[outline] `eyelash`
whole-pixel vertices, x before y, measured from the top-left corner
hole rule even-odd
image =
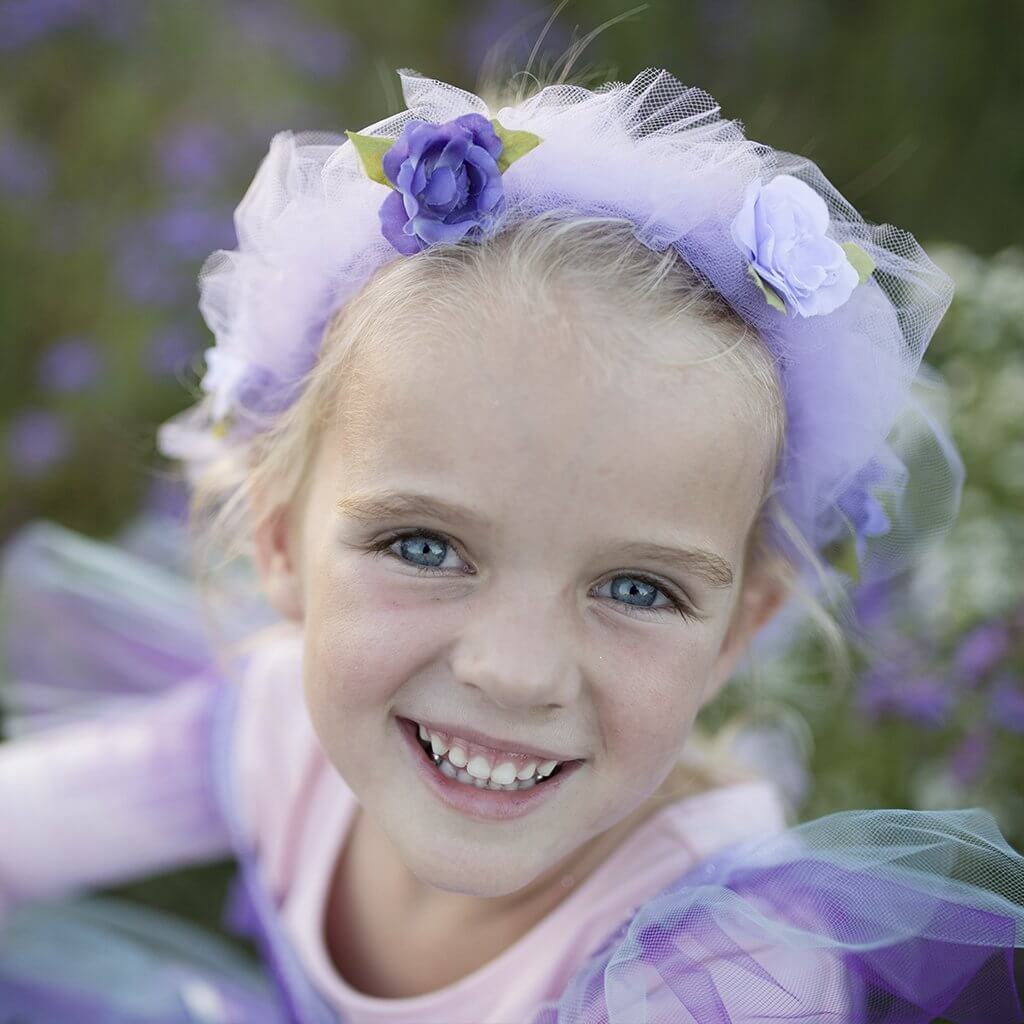
[[[669,611],[678,614],[688,621],[703,621],[705,616],[699,613],[683,598],[670,587],[658,580],[640,572],[620,573],[610,579],[622,577],[638,580],[654,587],[666,596],[672,604],[673,609],[663,608],[649,608],[645,610],[640,606],[634,606],[622,601],[612,600],[624,608],[627,615],[638,618],[643,618],[650,614],[659,615]],[[442,571],[435,567],[423,566],[406,561],[390,550],[395,541],[414,536],[422,536],[455,549],[452,541],[443,535],[426,529],[418,529],[394,533],[375,542],[369,548],[375,555],[387,555],[412,568],[419,574],[432,575]]]

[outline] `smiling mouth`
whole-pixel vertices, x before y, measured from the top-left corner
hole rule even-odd
[[[535,774],[526,780],[517,780],[507,785],[497,784],[490,780],[485,780],[474,777],[464,768],[453,765],[445,755],[439,755],[434,752],[431,744],[419,736],[417,723],[405,719],[406,727],[411,729],[417,743],[434,768],[448,779],[461,783],[471,788],[489,789],[495,791],[515,792],[545,785],[549,781],[557,777],[562,771],[565,764],[574,764],[578,762],[560,762],[545,778],[540,778]]]

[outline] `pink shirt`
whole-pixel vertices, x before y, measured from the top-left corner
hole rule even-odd
[[[786,826],[784,808],[774,784],[760,780],[730,785],[670,803],[650,817],[548,916],[492,961],[454,983],[421,996],[397,999],[373,998],[352,988],[334,967],[326,949],[324,919],[329,886],[356,804],[356,798],[322,752],[307,714],[296,669],[301,636],[285,637],[266,658],[255,659],[246,680],[238,723],[238,780],[245,821],[251,826],[267,881],[280,909],[284,928],[313,984],[329,1005],[345,1013],[353,1024],[505,1024],[526,1019],[539,1004],[560,994],[577,967],[644,903],[690,867],[726,845],[782,831]]]

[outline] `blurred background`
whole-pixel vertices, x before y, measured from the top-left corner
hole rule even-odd
[[[30,520],[48,518],[94,538],[127,538],[143,554],[180,530],[185,497],[154,453],[154,428],[193,399],[210,335],[197,312],[196,274],[209,252],[236,245],[232,214],[276,130],[356,130],[402,108],[395,68],[408,67],[473,89],[481,72],[500,75],[524,67],[535,44],[534,70],[546,71],[575,40],[628,13],[591,40],[573,73],[628,80],[646,66],[661,66],[710,92],[751,137],[811,157],[867,219],[909,229],[956,282],[957,297],[926,358],[950,383],[952,428],[968,471],[961,515],[953,534],[910,576],[856,594],[862,633],[853,682],[837,686],[816,638],[805,636],[752,684],[741,679],[704,718],[709,729],[727,729],[737,751],[777,775],[797,820],[855,807],[986,807],[1018,850],[1024,847],[1024,131],[1024,94],[1018,76],[1024,5],[948,2],[675,0],[644,4],[592,0],[563,7],[537,44],[554,5],[524,0],[391,0],[387,5],[319,0],[177,0],[172,5],[108,0],[0,0],[0,542]],[[117,890],[215,924],[230,866],[212,865]]]

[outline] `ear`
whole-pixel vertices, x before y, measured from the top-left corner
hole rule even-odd
[[[760,569],[755,569],[743,580],[741,593],[713,670],[713,674],[705,695],[705,703],[714,698],[732,675],[738,662],[760,629],[780,610],[790,592],[786,573],[770,571],[765,564]]]
[[[265,596],[272,607],[287,620],[302,621],[304,617],[303,591],[298,554],[299,547],[292,526],[290,509],[279,506],[261,515],[254,533],[255,560]]]

